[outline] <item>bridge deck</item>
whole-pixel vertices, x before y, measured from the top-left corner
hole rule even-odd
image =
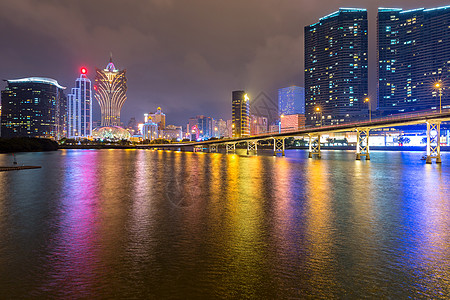
[[[328,126],[314,127],[282,132],[268,133],[246,137],[223,139],[184,143],[162,144],[157,144],[139,145],[138,148],[173,148],[208,145],[231,143],[237,143],[255,140],[263,140],[267,139],[300,136],[305,136],[309,134],[314,135],[326,133],[345,132],[354,131],[358,128],[368,128],[373,129],[400,126],[404,126],[422,124],[428,121],[433,120],[444,122],[445,121],[450,121],[450,110],[446,110],[445,112],[439,113],[420,113],[389,117],[377,119],[370,121],[359,122]]]

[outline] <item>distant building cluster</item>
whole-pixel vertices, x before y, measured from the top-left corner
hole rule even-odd
[[[75,86],[66,97],[64,90],[67,88],[60,85],[54,79],[38,77],[33,77],[11,80],[7,80],[7,85],[1,96],[2,109],[1,122],[1,137],[18,137],[22,136],[48,138],[59,140],[63,138],[81,139],[85,138],[128,139],[130,135],[126,130],[120,127],[120,111],[126,99],[127,88],[126,83],[125,70],[117,70],[111,60],[105,69],[96,69],[95,87],[95,96],[101,108],[101,121],[99,126],[95,126],[92,117],[93,110],[92,105],[93,95],[91,81],[87,78],[87,68],[81,68],[81,73],[75,82]]]
[[[171,141],[181,141],[183,138],[182,126],[166,125],[166,115],[162,111],[161,107],[158,107],[155,113],[148,113],[144,114],[144,123],[140,125],[141,129],[135,137],[138,140],[150,141],[158,139],[163,139]]]

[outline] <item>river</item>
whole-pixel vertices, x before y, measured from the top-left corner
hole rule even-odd
[[[144,150],[61,150],[54,152],[16,154],[19,164],[42,165],[42,169],[0,172],[0,292],[3,298],[149,298],[153,299],[232,298],[271,299],[306,298],[450,298],[450,156],[443,155],[443,163],[428,165],[420,160],[421,152],[371,152],[371,161],[356,161],[353,151],[322,151],[322,159],[308,159],[306,150],[289,150],[285,157],[236,155]],[[0,154],[0,165],[12,164],[12,156]]]

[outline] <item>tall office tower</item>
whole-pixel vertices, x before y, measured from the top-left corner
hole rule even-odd
[[[87,68],[81,68],[81,74],[76,80],[75,88],[72,88],[71,92],[68,96],[67,106],[68,116],[68,137],[73,138],[84,138],[92,136],[92,100],[91,81],[87,77]]]
[[[104,70],[96,68],[96,74],[94,90],[95,90],[95,96],[101,108],[101,126],[120,126],[120,112],[124,103],[127,98],[126,94],[127,90],[126,70],[120,70],[116,69],[110,57],[110,61]]]
[[[303,87],[293,86],[289,86],[291,87],[282,88],[278,90],[278,111],[280,115],[284,115],[303,114],[305,113],[305,92]]]
[[[367,116],[368,106],[364,101],[367,96],[368,86],[368,30],[367,13],[366,9],[340,8],[339,10],[322,18],[316,23],[305,27],[305,109],[306,125],[332,125]]]
[[[165,129],[166,121],[166,116],[162,111],[160,107],[158,107],[156,112],[148,114],[148,115],[152,120],[154,123],[158,124],[158,128],[159,130],[163,130]]]
[[[56,139],[60,139],[66,135],[66,98],[64,92],[65,87],[59,85],[57,81],[53,79],[37,77],[32,77],[14,80],[7,80],[7,87],[1,93],[2,106],[1,137],[17,137],[21,136],[34,137],[40,137]]]
[[[423,8],[405,11],[394,8],[378,8],[378,109],[387,114],[392,113],[398,113],[417,110],[439,109],[439,91],[432,88],[433,84],[440,80],[448,87],[450,80],[450,6],[428,9]],[[442,96],[443,106],[450,107],[450,98]]]
[[[250,113],[249,98],[245,91],[233,91],[232,94],[232,137],[242,137],[250,135]]]

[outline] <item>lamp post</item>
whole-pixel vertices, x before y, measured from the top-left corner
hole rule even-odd
[[[370,98],[366,97],[368,98],[365,98],[364,103],[368,102],[369,114],[369,120],[371,123],[371,107]]]
[[[282,119],[283,121],[284,115],[285,114],[281,114],[280,116],[279,127],[279,133],[281,133]]]
[[[320,107],[315,107],[315,110],[317,114],[320,114],[320,128],[322,125],[322,113]]]
[[[434,87],[439,91],[440,105],[439,104],[440,112],[441,114],[442,112],[442,83],[440,79],[439,81],[435,83]]]

